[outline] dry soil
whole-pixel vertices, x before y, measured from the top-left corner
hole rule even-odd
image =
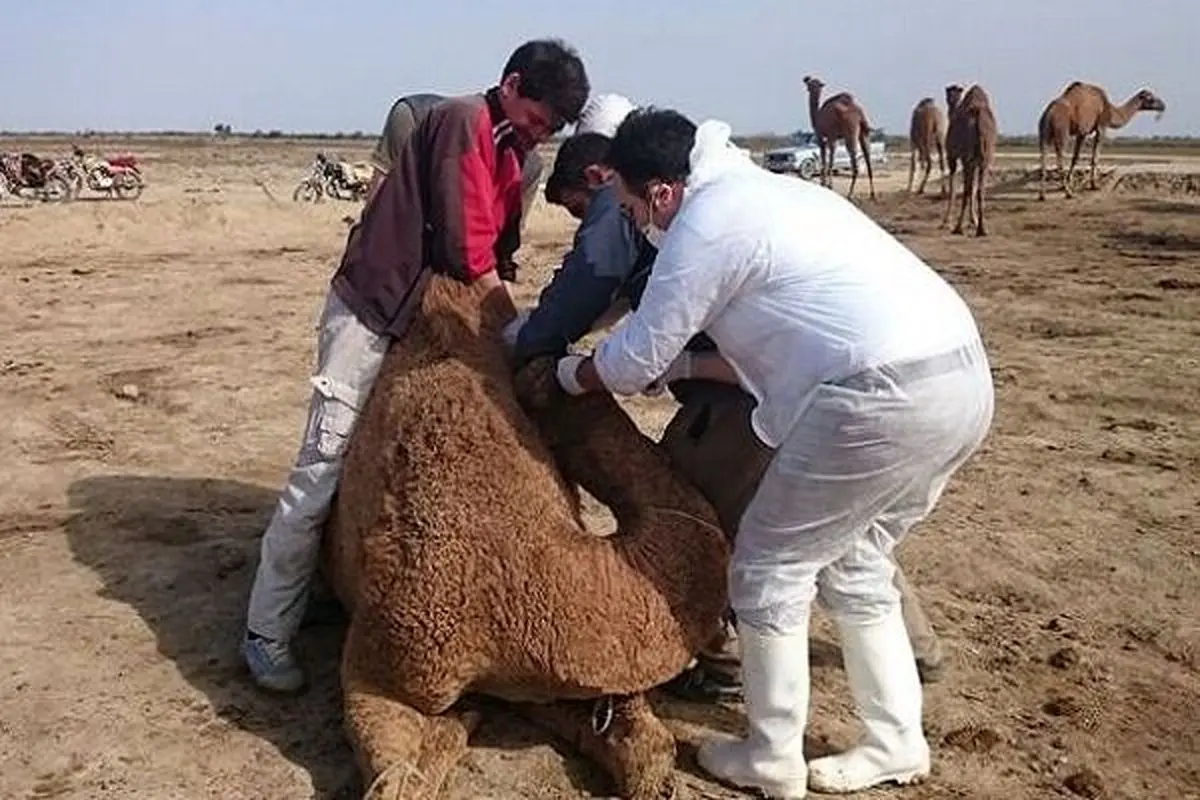
[[[0,487],[0,798],[353,798],[361,786],[340,726],[337,620],[313,619],[298,642],[314,686],[296,699],[265,696],[251,687],[235,652],[259,538],[301,434],[319,305],[357,203],[294,204],[289,195],[315,152],[312,143],[143,140],[102,144],[104,152],[131,148],[143,161],[148,186],[140,202],[84,200],[57,206],[5,202],[0,209]],[[949,675],[924,693],[935,771],[925,787],[876,796],[939,798],[1200,798],[1200,409],[1200,200],[1196,175],[1123,165],[1100,191],[1038,203],[1017,160],[1005,158],[993,178],[988,239],[953,237],[941,229],[935,179],[926,198],[904,195],[908,159],[901,154],[879,175],[880,200],[862,206],[958,286],[978,313],[993,362],[999,402],[992,436],[900,554],[948,649]],[[497,708],[447,785],[451,798],[555,798],[603,795],[603,777],[563,746]],[[829,620],[817,615],[809,751],[817,753],[849,744],[856,730]],[[741,797],[702,779],[693,746],[706,729],[740,730],[742,709],[656,699],[681,742],[679,768],[700,798]],[[521,298],[531,302],[571,240],[572,220],[539,204],[522,252]],[[674,408],[669,400],[638,398],[625,404],[655,436]],[[0,149],[47,148],[44,142],[1,142]]]

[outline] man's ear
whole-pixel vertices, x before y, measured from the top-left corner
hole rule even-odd
[[[612,172],[607,168],[598,164],[592,164],[584,168],[583,173],[588,185],[589,189],[595,190],[607,183]]]
[[[521,81],[521,74],[517,72],[512,72],[504,76],[499,85],[500,95],[506,99],[513,99],[519,97],[519,88]]]

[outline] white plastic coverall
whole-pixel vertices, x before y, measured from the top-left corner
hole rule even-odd
[[[664,372],[696,331],[706,331],[758,404],[752,419],[757,436],[777,452],[740,524],[731,571],[731,600],[739,618],[754,627],[787,631],[807,626],[808,609],[819,582],[821,599],[835,612],[875,614],[898,601],[885,553],[933,504],[951,470],[976,447],[990,423],[992,404],[990,375],[973,317],[957,293],[917,257],[844,198],[818,186],[762,170],[728,142],[728,126],[711,122],[699,126],[682,204],[668,229],[639,309],[595,349],[595,367],[605,386],[618,393],[635,394]],[[942,356],[942,373],[911,387],[875,368]],[[835,384],[854,375],[854,388]]]
[[[607,389],[627,394],[637,393],[666,371],[695,332],[706,331],[758,404],[751,417],[757,436],[776,451],[739,524],[730,571],[730,599],[737,616],[749,734],[743,739],[708,741],[697,753],[701,767],[727,781],[784,798],[804,797],[807,789],[853,792],[887,781],[908,782],[929,774],[929,749],[921,728],[921,688],[899,606],[889,552],[937,500],[951,474],[982,443],[993,414],[993,390],[986,356],[969,308],[941,278],[848,201],[828,189],[760,169],[729,144],[729,126],[709,121],[697,129],[681,206],[667,230],[640,306],[593,354],[595,369]],[[808,712],[808,620],[813,595],[818,595],[837,620],[847,677],[866,731],[860,746],[807,764],[802,747]]]

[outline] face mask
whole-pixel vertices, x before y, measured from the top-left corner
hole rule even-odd
[[[655,249],[661,249],[661,243],[662,239],[665,235],[665,231],[652,222],[650,222],[641,229],[642,234]]]

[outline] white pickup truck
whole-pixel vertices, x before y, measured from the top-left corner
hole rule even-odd
[[[803,133],[796,136],[798,144],[772,149],[763,155],[763,166],[770,171],[780,173],[794,173],[807,180],[811,180],[818,176],[820,171],[820,150],[812,133]],[[843,141],[839,140],[835,148],[833,160],[833,169],[835,173],[845,172],[849,173],[852,168],[851,159]],[[869,154],[872,167],[887,163],[886,145],[883,140],[869,141]],[[858,155],[860,175],[865,175],[866,166],[861,153]]]

